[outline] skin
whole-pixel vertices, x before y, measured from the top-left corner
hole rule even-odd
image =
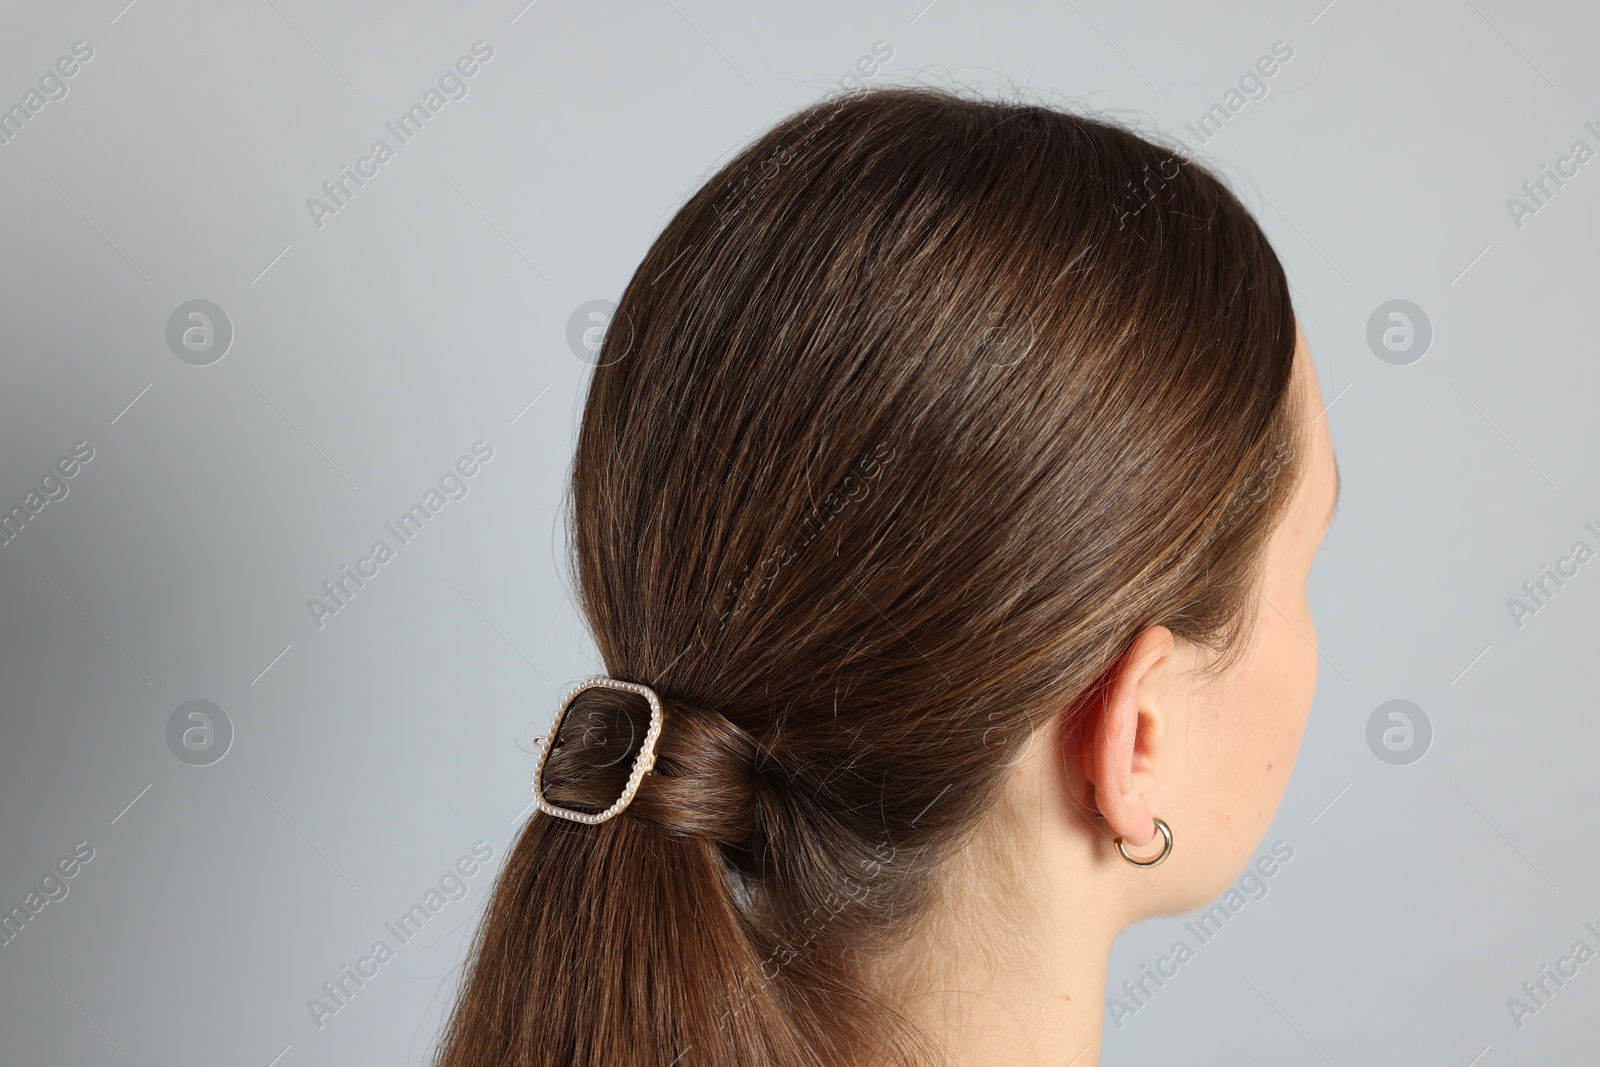
[[[1296,376],[1308,446],[1305,468],[1286,516],[1269,541],[1253,634],[1239,663],[1218,677],[1198,673],[1208,654],[1159,625],[1142,631],[1110,671],[1104,698],[1062,709],[1011,770],[1004,812],[950,877],[949,905],[932,921],[925,941],[885,970],[883,980],[901,994],[908,1013],[947,1047],[951,1063],[963,1067],[1038,1064],[1096,1067],[1106,1008],[1107,961],[1116,936],[1138,920],[1195,910],[1220,896],[1253,856],[1286,790],[1314,693],[1318,668],[1317,637],[1307,598],[1307,578],[1337,503],[1338,473],[1311,353],[1297,321]],[[1175,849],[1161,866],[1141,870],[1122,860],[1113,843],[1119,835],[1135,858],[1151,858],[1161,850],[1156,814],[1172,827]]]

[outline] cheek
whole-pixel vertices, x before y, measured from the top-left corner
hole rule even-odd
[[[1227,697],[1206,729],[1214,732],[1212,750],[1219,754],[1212,772],[1217,795],[1245,829],[1260,821],[1269,821],[1286,786],[1298,749],[1315,686],[1318,662],[1315,631],[1303,602],[1281,597],[1261,615],[1251,653],[1227,682]]]
[[[1204,768],[1190,764],[1196,773],[1181,810],[1195,863],[1197,907],[1205,904],[1235,879],[1266,831],[1284,795],[1295,761],[1315,685],[1318,661],[1314,631],[1302,600],[1286,595],[1273,598],[1273,603],[1284,615],[1265,607],[1249,654],[1223,682],[1192,709],[1188,725],[1189,759],[1204,761]]]
[[[1294,606],[1280,605],[1289,618],[1274,613],[1265,645],[1270,645],[1270,668],[1263,671],[1253,692],[1245,696],[1253,705],[1258,737],[1257,765],[1251,768],[1271,793],[1264,797],[1273,807],[1281,796],[1294,762],[1315,690],[1319,662],[1314,624],[1302,596]]]

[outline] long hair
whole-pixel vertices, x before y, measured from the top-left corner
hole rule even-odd
[[[1004,771],[1037,728],[1094,686],[1141,629],[1158,623],[1228,660],[1253,622],[1264,546],[1298,480],[1301,430],[1290,384],[1296,328],[1285,273],[1240,200],[1201,165],[1113,123],[1028,103],[979,100],[928,87],[889,87],[834,97],[793,114],[740,152],[686,201],[648,251],[620,299],[590,382],[569,485],[571,551],[579,604],[610,676],[654,686],[667,710],[655,766],[625,813],[594,826],[533,814],[506,861],[477,937],[437,1062],[444,1067],[742,1067],[934,1062],[938,1053],[868,974],[874,958],[913,935],[939,893],[941,871],[1001,801]],[[619,796],[648,720],[643,697],[594,688],[575,699],[544,773],[554,803],[597,812]]]

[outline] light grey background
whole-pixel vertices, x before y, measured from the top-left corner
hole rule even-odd
[[[1133,1016],[1106,1025],[1105,1064],[1592,1064],[1600,962],[1590,962],[1519,1029],[1505,1001],[1600,923],[1600,862],[1592,841],[1600,733],[1592,680],[1600,563],[1590,562],[1519,628],[1506,601],[1600,523],[1594,319],[1600,162],[1590,162],[1519,226],[1506,202],[1600,123],[1595,8],[1486,0],[1416,3],[821,2],[760,5],[705,0],[414,2],[7,1],[0,9],[0,106],[11,106],[80,39],[95,54],[0,153],[0,507],[11,508],[81,439],[95,455],[0,555],[0,911],[20,905],[55,861],[86,840],[95,855],[0,953],[0,1059],[9,1064],[418,1064],[431,1049],[482,893],[528,809],[532,748],[565,685],[600,666],[567,597],[559,508],[588,365],[568,344],[569,317],[586,301],[614,299],[659,228],[705,175],[775,120],[827,92],[880,41],[894,53],[872,81],[918,80],[1103,109],[1185,141],[1239,187],[1283,257],[1315,355],[1344,479],[1343,504],[1311,580],[1324,661],[1299,767],[1261,852],[1283,839],[1295,857]],[[479,440],[495,453],[424,530],[319,629],[306,605]],[[306,1005],[480,839],[495,858],[320,1029]],[[456,61],[481,39],[494,57],[320,229],[306,206]],[[1423,707],[1435,734],[1422,761],[1395,767],[1368,750],[1367,718],[1392,698]],[[167,347],[168,316],[195,298],[219,304],[236,333],[221,361],[194,367]],[[1424,359],[1395,367],[1368,348],[1368,316],[1394,298],[1420,305],[1435,331]],[[188,700],[214,701],[235,730],[224,759],[194,767],[168,749],[167,720]],[[1295,54],[1207,145],[1186,129],[1279,40]],[[1130,930],[1110,962],[1112,992],[1186,933],[1179,918]]]

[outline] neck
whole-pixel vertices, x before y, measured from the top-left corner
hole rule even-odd
[[[944,1050],[950,1067],[1008,1067],[1049,1062],[1065,1067],[1097,1067],[1104,1021],[1108,958],[1121,924],[1109,918],[1119,912],[1113,900],[1095,899],[1096,882],[1071,856],[1043,848],[1010,862],[980,847],[963,866],[972,872],[949,879],[950,891],[913,950],[880,966],[878,973],[909,1016]]]

